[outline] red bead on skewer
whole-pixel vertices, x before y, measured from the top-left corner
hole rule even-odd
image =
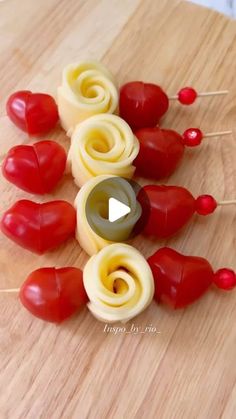
[[[184,87],[179,91],[177,95],[171,96],[170,95],[169,100],[178,100],[181,104],[186,105],[190,105],[194,103],[198,97],[220,96],[230,93],[226,90],[209,92],[196,93],[198,92],[194,89],[195,88],[190,87]]]
[[[177,97],[180,103],[184,105],[190,105],[194,103],[198,96],[196,90],[190,87],[185,87],[180,90]]]
[[[194,147],[200,145],[203,139],[206,138],[216,137],[228,135],[232,134],[232,131],[230,130],[218,132],[208,133],[203,134],[203,132],[198,128],[188,128],[183,134],[183,141],[184,145],[190,147]]]
[[[210,195],[200,195],[196,200],[196,212],[200,215],[208,215],[212,213],[216,210],[218,204],[214,197]]]
[[[221,268],[223,269],[219,269],[214,275],[214,279],[213,277],[214,284],[219,288],[228,291],[228,290],[232,290],[236,285],[236,274],[233,270],[226,268]]]

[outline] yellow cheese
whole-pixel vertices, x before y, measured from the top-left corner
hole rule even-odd
[[[86,61],[76,64],[69,65],[63,70],[62,83],[58,90],[58,107],[61,124],[70,137],[76,125],[93,115],[101,113],[112,113],[116,111],[118,104],[118,92],[111,74],[103,65],[95,61]]]
[[[125,322],[136,316],[146,308],[152,302],[154,291],[154,284],[152,272],[147,262],[140,252],[131,246],[125,244],[118,243],[107,246],[97,254],[91,257],[84,268],[83,275],[84,285],[89,299],[88,308],[97,319],[106,322],[116,322],[118,321]]]
[[[68,156],[68,168],[70,168],[76,184],[80,187],[92,177],[104,174],[108,174],[115,175],[127,178],[131,178],[134,174],[135,168],[132,163],[138,154],[139,150],[139,142],[126,122],[116,115],[102,114],[91,117],[77,126],[74,131],[72,137],[71,145]]]

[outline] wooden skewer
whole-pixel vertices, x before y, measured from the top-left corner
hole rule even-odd
[[[232,134],[232,130],[227,130],[229,131],[216,132],[204,134],[204,138],[208,138],[213,137],[223,136]]]
[[[198,97],[202,97],[215,96],[220,95],[218,96],[225,95],[226,95],[230,92],[227,90],[221,90],[223,91],[218,91],[208,92],[198,93]]]
[[[169,96],[168,99],[171,100],[178,100],[178,95],[171,95],[173,96]]]
[[[3,293],[18,293],[20,292],[20,288],[7,288],[5,289],[0,289],[0,294]],[[217,205],[220,206],[232,205],[236,205],[236,199],[232,200],[228,200],[222,201],[217,202]]]
[[[234,200],[230,200],[220,201],[216,203],[221,206],[228,205],[236,205],[236,199]]]
[[[197,97],[201,97],[218,96],[226,95],[230,92],[227,90],[223,90],[221,91],[205,92],[199,93],[198,92]],[[174,96],[169,96],[169,100],[178,100],[179,96],[177,95],[172,95]]]
[[[20,292],[20,288],[14,288],[10,289],[0,289],[0,293],[18,293]]]

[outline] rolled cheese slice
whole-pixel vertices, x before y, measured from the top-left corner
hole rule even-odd
[[[124,241],[129,239],[132,232],[142,213],[142,207],[136,199],[135,193],[129,182],[122,178],[108,175],[102,175],[91,179],[81,188],[77,195],[74,203],[77,214],[76,238],[81,246],[87,254],[91,255],[96,254],[99,250],[113,242]],[[116,221],[115,225],[108,220],[109,200],[110,196],[122,202],[130,208],[130,213]]]
[[[89,299],[88,308],[97,319],[106,322],[118,322],[116,321],[126,322],[141,313],[152,301],[154,292],[154,282],[151,270],[147,262],[140,252],[128,244],[115,243],[104,248],[97,254],[91,257],[84,268],[83,275],[84,285]]]
[[[94,61],[86,61],[76,64],[70,64],[63,70],[62,83],[58,90],[58,107],[61,124],[70,137],[75,126],[86,119],[93,115],[101,113],[112,113],[116,111],[118,103],[118,92],[112,75],[101,63]]]
[[[139,141],[134,135],[128,124],[122,119],[116,115],[102,114],[91,117],[77,126],[73,133],[71,145],[68,156],[68,168],[70,168],[76,184],[80,187],[92,177],[104,174],[109,174],[129,178],[133,176],[135,169],[133,162],[139,151]]]

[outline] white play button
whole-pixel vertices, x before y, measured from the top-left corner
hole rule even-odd
[[[141,187],[134,182],[117,176],[102,175],[98,177],[90,179],[81,189],[76,198],[78,214],[80,214],[79,204],[82,212],[85,204],[85,213],[87,222],[95,235],[93,240],[88,240],[89,243],[94,243],[94,249],[100,247],[100,242],[96,236],[110,242],[123,242],[135,236],[140,233],[142,229],[146,224],[146,218],[149,213],[146,203],[150,201],[140,193]],[[143,200],[146,205],[140,204],[138,197],[143,204]],[[97,181],[99,177],[102,179]]]
[[[110,222],[114,222],[118,220],[131,212],[131,208],[120,201],[114,198],[109,198],[108,211],[108,218]]]

